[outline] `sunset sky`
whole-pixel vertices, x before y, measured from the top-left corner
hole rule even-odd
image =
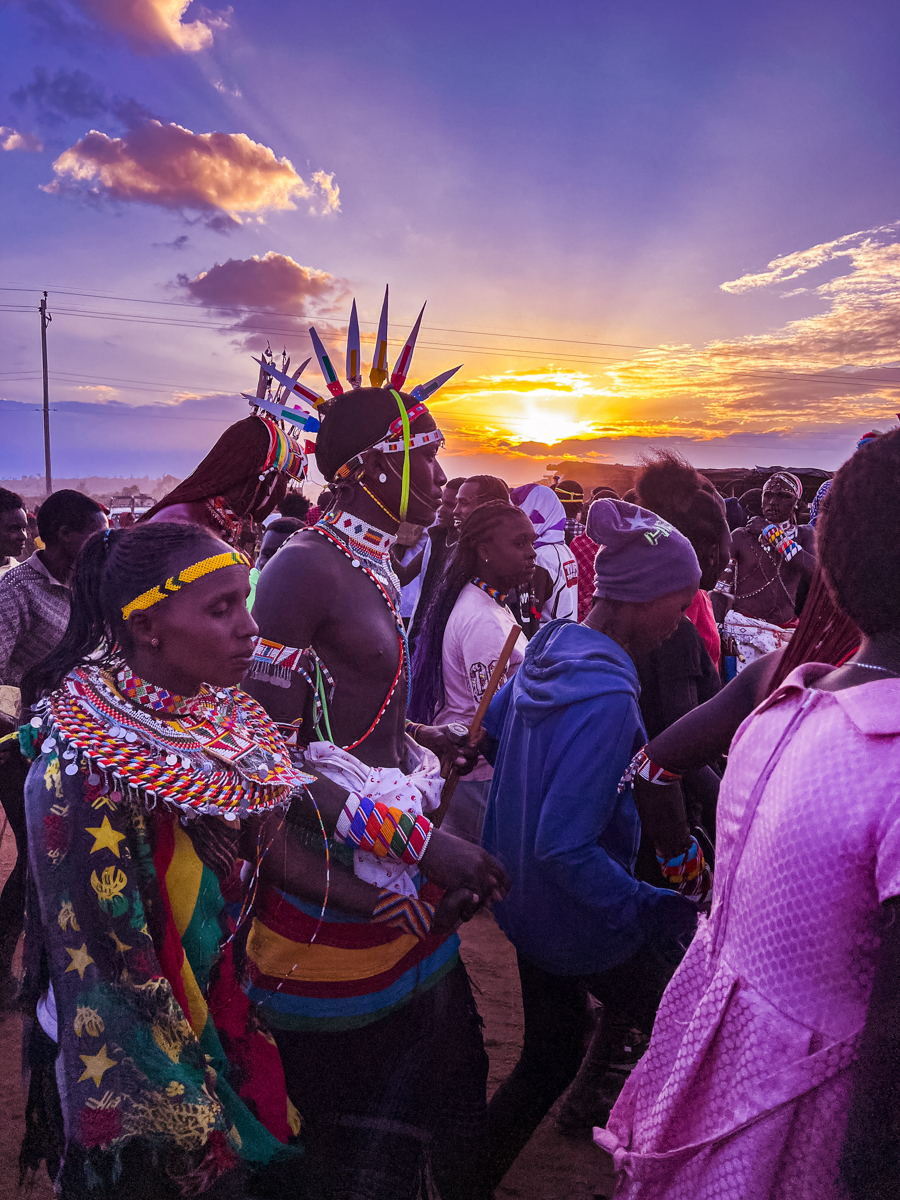
[[[229,6],[179,0],[1,0],[0,5],[0,345],[0,478],[43,472],[38,301],[46,287],[53,319],[49,332],[54,469],[57,476],[187,474],[226,425],[248,411],[238,393],[255,388],[254,352],[285,347],[296,365],[311,353],[307,327],[313,320],[340,364],[351,299],[370,347],[386,282],[391,286],[391,358],[428,300],[411,383],[465,363],[432,406],[447,437],[447,474],[493,470],[514,483],[537,477],[560,456],[629,463],[648,446],[675,446],[699,466],[772,464],[836,467],[868,428],[892,428],[900,405],[900,111],[897,86],[900,10],[895,2],[672,0],[413,3],[409,0],[234,0]],[[324,392],[314,359],[303,379]]]

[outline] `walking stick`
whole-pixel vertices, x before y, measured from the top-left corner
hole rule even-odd
[[[479,738],[483,719],[499,685],[507,666],[514,647],[522,630],[516,623],[510,631],[489,679],[484,695],[479,703],[469,729],[468,738],[469,745],[473,746]],[[443,787],[439,806],[431,820],[436,827],[440,827],[445,816],[459,779],[459,773],[455,765],[450,771]]]

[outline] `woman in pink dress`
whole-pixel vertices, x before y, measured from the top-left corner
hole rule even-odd
[[[820,561],[839,605],[856,621],[865,636],[857,655],[841,668],[811,662],[798,668],[742,725],[732,745],[719,803],[717,870],[712,910],[663,996],[649,1050],[595,1140],[612,1153],[619,1176],[616,1200],[873,1200],[900,1195],[900,1097],[896,1081],[900,1057],[900,922],[896,921],[900,888],[900,529],[895,517],[900,494],[900,435],[900,430],[870,443],[838,472],[819,532]]]

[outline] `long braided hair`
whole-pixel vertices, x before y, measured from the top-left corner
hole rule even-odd
[[[71,605],[69,621],[62,639],[50,654],[26,673],[21,684],[23,705],[31,706],[43,695],[56,689],[73,667],[89,660],[109,665],[119,649],[130,650],[132,642],[127,623],[122,616],[122,608],[132,600],[198,558],[226,547],[205,528],[185,523],[161,522],[96,533],[86,542],[76,561],[71,586]]]
[[[459,536],[443,577],[425,600],[426,606],[418,634],[412,665],[411,689],[408,713],[413,721],[429,724],[444,703],[443,644],[447,623],[465,585],[478,574],[478,545],[490,539],[503,522],[523,517],[520,511],[504,500],[491,500],[473,510],[460,527]]]

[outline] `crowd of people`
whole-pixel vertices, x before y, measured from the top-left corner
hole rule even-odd
[[[900,1195],[898,1120],[900,897],[900,541],[892,514],[900,497],[900,431],[865,438],[818,499],[814,525],[800,523],[801,480],[777,470],[758,494],[726,499],[690,464],[669,452],[648,456],[626,498],[567,479],[512,488],[492,475],[446,480],[439,458],[443,438],[426,403],[430,383],[405,393],[399,368],[319,405],[315,461],[327,485],[312,507],[301,491],[308,452],[261,386],[251,415],[229,428],[194,472],[133,525],[111,529],[102,505],[74,491],[54,492],[37,512],[38,549],[19,563],[29,529],[21,497],[0,489],[0,734],[0,796],[19,856],[0,898],[0,1003],[25,1013],[29,1088],[22,1170],[46,1166],[61,1198],[298,1196],[304,1200],[487,1200],[559,1096],[564,1129],[589,1132],[614,1157],[618,1197],[651,1200],[715,1197],[866,1198]],[[488,906],[516,952],[524,1013],[522,1056],[489,1102],[481,1020],[460,953],[459,928]],[[12,973],[24,921],[24,979]]]

